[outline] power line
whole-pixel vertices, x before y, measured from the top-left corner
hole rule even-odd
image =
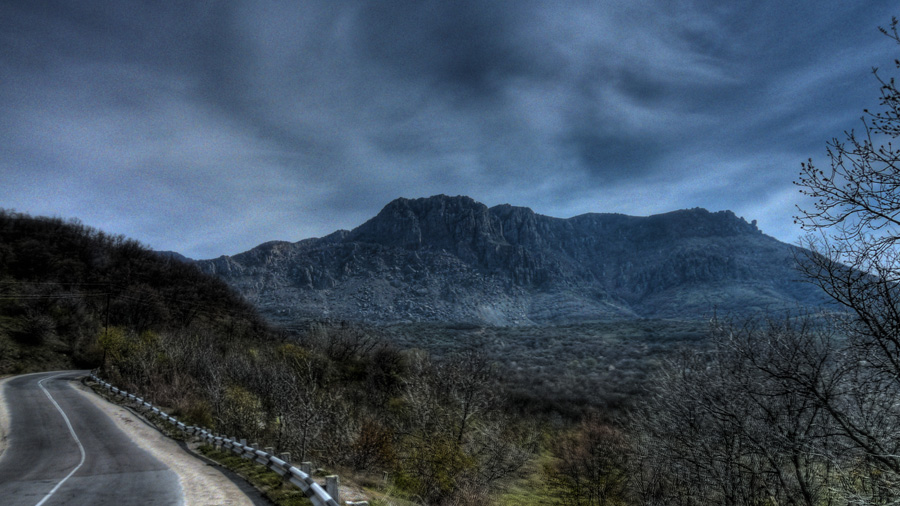
[[[0,281],[0,285],[4,284],[21,285],[30,285],[53,286],[111,286],[113,283],[105,282],[88,283],[82,282],[41,282],[19,281]]]
[[[0,295],[0,300],[26,300],[53,299],[74,299],[86,297],[105,296],[110,294],[107,293],[94,293],[90,294],[47,294],[9,295]]]

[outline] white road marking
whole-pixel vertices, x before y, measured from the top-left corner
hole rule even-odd
[[[80,450],[81,456],[81,460],[78,465],[49,492],[36,506],[41,506],[82,466],[85,461],[86,455],[84,448],[73,428],[68,417],[46,388],[43,386],[43,382],[49,379],[55,378],[62,374],[58,374],[43,379],[38,382],[39,386],[57,409],[64,419],[72,436]]]

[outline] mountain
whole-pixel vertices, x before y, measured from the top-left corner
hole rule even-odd
[[[797,249],[761,233],[756,226],[728,211],[684,210],[646,217],[590,213],[566,219],[543,216],[527,208],[501,205],[490,208],[470,198],[441,196],[416,199],[398,199],[388,204],[378,215],[351,231],[340,230],[327,236],[298,242],[268,242],[241,254],[196,262],[201,270],[221,277],[277,322],[330,318],[385,323],[404,321],[470,322],[498,325],[519,325],[627,318],[706,317],[714,311],[733,314],[824,304],[825,298],[814,285],[802,282],[794,266]]]

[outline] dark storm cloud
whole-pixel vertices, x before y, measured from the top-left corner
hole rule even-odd
[[[646,215],[686,207],[731,208],[787,241],[798,233],[789,222],[797,192],[790,184],[802,159],[821,156],[826,140],[857,124],[861,109],[877,103],[877,84],[867,70],[891,62],[896,50],[875,28],[889,22],[894,6],[888,2],[663,1],[401,0],[366,2],[339,0],[248,2],[85,2],[0,1],[0,137],[0,205],[35,213],[78,217],[87,223],[199,258],[237,252],[269,239],[295,240],[357,225],[393,198],[463,193],[490,204],[508,202],[560,217],[598,210]]]
[[[359,31],[356,35],[355,44],[372,61],[407,79],[423,81],[434,87],[446,88],[472,98],[502,90],[506,81],[513,78],[551,76],[555,66],[554,61],[546,54],[550,48],[541,48],[528,24],[534,14],[535,3],[528,1],[502,1],[488,2],[469,0],[455,2],[406,0],[397,2],[369,2],[363,9],[358,18]]]
[[[590,175],[596,176],[600,183],[609,183],[624,179],[634,179],[653,172],[658,161],[667,149],[654,139],[636,138],[612,135],[605,136],[585,130],[572,133],[571,145],[577,154],[579,163],[584,167]]]

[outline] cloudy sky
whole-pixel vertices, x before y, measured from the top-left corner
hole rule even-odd
[[[79,1],[0,0],[0,208],[75,219],[112,233],[124,234],[152,247],[201,258],[238,253],[267,240],[297,240],[359,225],[397,196],[467,195],[489,205],[509,203],[561,218],[594,211],[646,215],[684,208],[730,209],[781,240],[794,243],[800,234],[791,217],[799,197],[791,182],[807,157],[826,165],[825,141],[859,125],[863,108],[877,106],[878,85],[870,70],[877,65],[889,73],[900,48],[878,33],[900,9],[886,0],[697,0],[299,0],[268,2],[212,1]]]

